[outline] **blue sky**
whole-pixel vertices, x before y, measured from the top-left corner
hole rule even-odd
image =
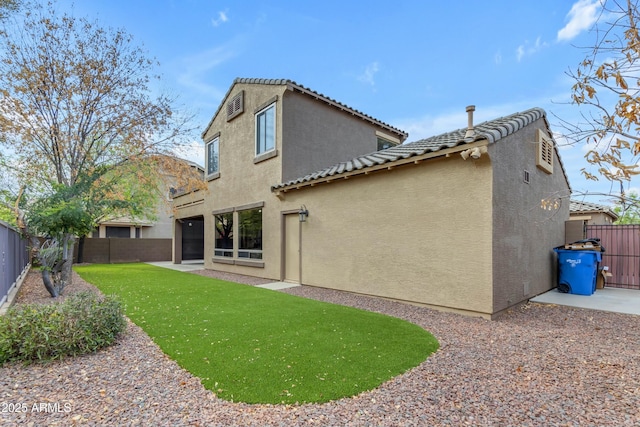
[[[586,54],[579,46],[593,45],[593,35],[588,31],[597,13],[598,0],[460,1],[306,1],[128,0],[61,0],[59,6],[73,9],[75,15],[98,19],[102,25],[126,29],[160,64],[164,90],[180,95],[181,103],[196,111],[200,130],[206,126],[235,77],[278,78],[289,79],[408,132],[411,141],[466,127],[466,105],[476,104],[475,119],[477,123],[535,107],[545,108],[554,131],[561,132],[554,114],[570,121],[577,120],[577,108],[568,104],[572,82],[565,72],[575,68]],[[561,147],[560,153],[574,193],[611,191],[610,183],[586,181],[579,172],[585,165],[585,146]],[[204,150],[197,148],[189,157],[203,164]],[[607,204],[607,197],[595,196],[586,200]],[[629,187],[638,188],[640,184],[635,180]]]

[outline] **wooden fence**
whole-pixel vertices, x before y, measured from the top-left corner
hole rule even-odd
[[[640,225],[586,225],[585,230],[586,238],[599,238],[605,250],[602,257],[601,266],[608,266],[612,276],[607,279],[606,286],[619,288],[636,289],[640,290]]]
[[[157,239],[147,238],[139,239],[117,238],[86,238],[84,242],[83,253],[83,262],[88,263],[116,263],[139,262],[171,261],[172,257],[172,239]],[[76,243],[74,254],[74,260],[78,261],[78,243]]]

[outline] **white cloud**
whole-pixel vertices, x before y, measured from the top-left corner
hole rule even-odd
[[[375,86],[375,82],[374,78],[375,74],[379,71],[379,66],[378,62],[374,62],[366,66],[364,73],[357,77],[358,81]]]
[[[566,136],[565,135],[558,132],[551,132],[553,133],[553,137],[559,150],[564,151],[572,150],[574,147],[575,143],[572,141]]]
[[[178,77],[179,84],[202,97],[219,101],[225,93],[227,88],[219,88],[209,83],[213,70],[237,56],[242,50],[233,42],[228,44],[219,46],[181,59],[181,64],[182,72]]]
[[[516,49],[516,57],[518,62],[520,62],[524,56],[529,56],[534,54],[540,51],[548,46],[548,44],[542,41],[540,37],[538,37],[533,45],[526,41]]]
[[[446,111],[436,115],[427,114],[421,117],[407,118],[393,121],[394,125],[410,134],[406,142],[411,142],[468,127],[467,126],[468,116],[464,105],[461,105],[460,109],[456,111]],[[532,105],[514,104],[506,104],[508,105],[488,106],[476,106],[473,122],[477,124],[511,114],[515,112],[530,108]]]
[[[175,154],[179,157],[193,162],[201,166],[204,166],[204,146],[202,142],[194,140],[191,143],[179,146],[174,149]]]
[[[597,21],[598,15],[598,11],[601,6],[600,0],[578,0],[571,8],[567,15],[569,22],[562,29],[558,31],[557,38],[558,41],[567,41],[571,40],[584,31],[588,30]]]
[[[217,27],[222,24],[227,22],[228,20],[227,12],[225,11],[220,11],[219,10],[217,19],[212,17],[211,22],[214,27]]]
[[[494,61],[496,65],[500,65],[502,62],[502,55],[500,51],[498,51],[494,56]]]

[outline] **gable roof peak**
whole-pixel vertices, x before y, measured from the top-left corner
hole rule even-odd
[[[237,76],[223,98],[218,108],[202,134],[203,139],[216,117],[222,109],[233,88],[238,84],[274,85],[277,86],[287,86],[287,89],[296,92],[309,96],[330,106],[359,118],[382,128],[398,137],[402,143],[408,137],[408,133],[402,130],[348,106],[338,101],[320,93],[312,90],[289,79],[244,78]]]

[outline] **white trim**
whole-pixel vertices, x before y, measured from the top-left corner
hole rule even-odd
[[[379,137],[383,139],[387,140],[396,144],[400,144],[401,140],[397,138],[385,133],[378,131],[375,132],[376,137]]]
[[[254,149],[255,157],[262,156],[273,151],[275,151],[276,147],[277,133],[277,115],[276,102],[274,101],[260,110],[255,113],[254,128]],[[258,152],[259,135],[258,132],[258,117],[266,112],[273,107],[273,147],[262,152]]]
[[[207,180],[218,178],[220,175],[220,139],[219,134],[205,144],[205,176]],[[213,145],[213,144],[217,144],[217,169],[209,174],[209,147]]]

